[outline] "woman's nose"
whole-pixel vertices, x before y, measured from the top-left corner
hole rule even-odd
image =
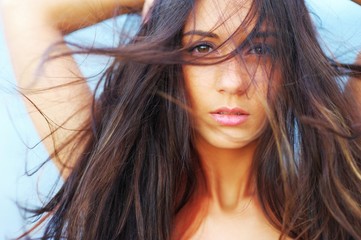
[[[220,64],[219,65],[219,72],[217,82],[217,87],[219,92],[223,93],[232,94],[232,95],[237,94],[239,95],[245,93],[245,92],[249,86],[250,80],[250,76],[245,66],[240,59],[234,57]]]

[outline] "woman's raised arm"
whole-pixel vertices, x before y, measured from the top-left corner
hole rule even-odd
[[[4,27],[5,34],[19,88],[27,98],[26,103],[29,113],[40,136],[44,141],[45,146],[51,154],[70,139],[77,136],[77,131],[90,115],[89,107],[92,100],[92,94],[86,82],[82,77],[77,65],[71,56],[63,57],[43,63],[46,51],[54,44],[62,41],[65,34],[90,25],[113,16],[118,5],[125,12],[131,10],[142,10],[143,0],[6,0],[0,0],[0,13]],[[62,170],[64,165],[72,166],[82,150],[79,146],[75,149],[69,144],[53,158],[56,165]],[[61,53],[68,50],[66,44],[56,48],[56,52],[50,52],[54,54]],[[69,174],[70,168],[65,168],[62,173],[64,177]]]
[[[357,110],[355,111],[360,112],[361,110],[361,79],[358,77],[350,77],[346,86],[345,93],[346,95],[350,95],[356,102],[355,106]],[[355,64],[361,66],[361,49],[358,54],[354,63]],[[361,0],[351,0],[354,2],[358,4],[361,12]]]
[[[348,81],[345,89],[345,93],[346,95],[350,95],[352,98],[352,99],[356,101],[355,105],[356,109],[355,111],[356,111],[359,113],[361,110],[361,79],[358,77],[350,77]],[[361,66],[361,51],[356,58],[355,63],[356,64],[360,66]],[[356,115],[359,116],[360,116],[360,114]]]

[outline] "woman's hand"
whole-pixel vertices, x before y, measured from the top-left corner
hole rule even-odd
[[[143,20],[145,20],[149,17],[146,16],[149,14],[149,11],[152,6],[154,2],[154,0],[145,0],[143,8],[142,13]]]
[[[351,0],[354,2],[360,5],[361,5],[361,0]]]
[[[0,0],[1,8],[9,12],[12,12],[21,18],[28,16],[33,18],[28,20],[33,21],[33,19],[40,18],[48,24],[51,24],[65,34],[69,33],[76,30],[96,23],[118,14],[126,13],[132,11],[141,11],[145,0],[50,0]]]

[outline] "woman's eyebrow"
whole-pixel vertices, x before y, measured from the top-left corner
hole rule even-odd
[[[261,32],[257,32],[254,36],[251,37],[254,38],[264,38],[262,39],[271,38],[277,38],[277,36],[276,32],[266,31],[259,31]]]
[[[219,39],[219,36],[216,34],[212,32],[203,31],[199,30],[192,30],[183,34],[183,36],[193,35],[197,35],[202,37],[206,37],[215,38]],[[262,38],[264,39],[269,38],[276,38],[276,33],[272,31],[261,31],[252,36],[253,39]]]
[[[202,36],[203,37],[218,38],[220,37],[216,34],[212,32],[208,32],[199,30],[191,30],[193,31],[189,31],[183,34],[183,36],[194,35]]]

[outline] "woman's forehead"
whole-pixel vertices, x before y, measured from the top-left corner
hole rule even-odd
[[[228,35],[238,29],[243,22],[249,12],[252,2],[251,0],[197,0],[195,6],[186,23],[184,30],[185,32],[193,30],[198,30],[207,31],[218,32],[222,34],[224,33]]]

